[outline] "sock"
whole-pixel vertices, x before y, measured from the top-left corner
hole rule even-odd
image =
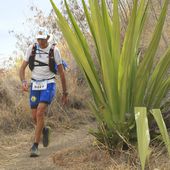
[[[38,143],[34,143],[34,145],[37,149],[38,147]]]
[[[42,132],[43,133],[44,133],[46,128],[45,127],[44,125]]]

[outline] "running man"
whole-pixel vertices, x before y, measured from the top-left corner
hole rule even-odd
[[[50,127],[45,127],[44,118],[44,114],[48,106],[52,101],[56,93],[56,84],[55,80],[56,68],[58,73],[59,73],[62,86],[63,93],[62,100],[62,104],[64,105],[68,102],[67,96],[68,96],[65,76],[61,57],[59,51],[55,45],[50,45],[48,41],[50,37],[47,30],[41,27],[38,31],[37,36],[36,34],[37,43],[29,46],[21,66],[20,69],[19,75],[22,82],[22,89],[27,92],[29,88],[28,83],[25,77],[25,70],[28,65],[31,71],[32,71],[31,75],[30,96],[30,105],[33,119],[35,123],[35,137],[34,142],[31,148],[30,156],[35,157],[39,156],[38,146],[40,142],[41,134],[43,134],[43,146],[46,147],[49,145],[49,141]]]

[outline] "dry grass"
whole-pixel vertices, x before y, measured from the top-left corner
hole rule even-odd
[[[133,150],[124,151],[117,149],[111,157],[105,149],[101,149],[97,146],[90,140],[82,139],[83,142],[78,144],[74,143],[72,146],[61,149],[53,154],[52,158],[54,164],[62,169],[77,170],[83,169],[92,170],[133,170],[140,169],[140,163],[135,149]],[[69,90],[70,102],[67,108],[63,108],[60,103],[61,89],[59,80],[57,80],[58,84],[58,91],[57,98],[53,102],[48,109],[46,113],[46,123],[52,127],[53,129],[57,129],[59,134],[64,128],[66,132],[68,128],[69,129],[78,129],[82,126],[90,124],[96,121],[88,109],[85,101],[91,101],[90,92],[80,74],[70,71],[66,72],[68,83]],[[18,70],[19,69],[15,68],[9,72],[5,72],[1,78],[0,85],[0,104],[1,108],[0,119],[0,133],[13,133],[13,135],[23,129],[27,130],[29,129],[33,129],[33,125],[30,113],[28,102],[28,94],[22,92],[20,82],[18,76]],[[153,148],[149,162],[146,169],[151,170],[169,170],[170,164],[169,158],[165,149],[163,146],[158,146]],[[4,143],[8,142],[7,141],[5,137]],[[76,77],[80,75],[80,79]],[[8,141],[10,143],[13,139]],[[18,141],[18,137],[16,140]],[[28,75],[29,78],[29,72]]]
[[[64,149],[57,152],[53,155],[53,161],[56,165],[62,169],[81,170],[85,169],[90,170],[137,170],[141,169],[139,159],[136,150],[126,151],[115,149],[115,152],[111,157],[106,150],[101,150],[99,147],[95,146],[88,142],[85,143],[80,146],[81,145],[75,145],[69,148]],[[148,165],[146,166],[146,170],[169,170],[170,162],[169,158],[165,149],[163,146],[161,146],[157,148],[152,148],[152,152]]]
[[[87,143],[83,142],[80,147],[80,145],[75,145],[69,148],[64,149],[55,153],[53,156],[53,162],[58,166],[63,167],[63,169],[76,169],[74,170],[83,169],[89,169],[87,170],[94,169],[102,169],[108,167],[111,163],[111,158],[107,152],[103,150],[99,150],[98,148],[93,146],[87,141],[85,142]]]
[[[6,133],[12,132],[16,132],[18,129],[27,127],[27,125],[30,125],[29,108],[26,102],[28,102],[27,97],[28,96],[27,94],[23,94],[21,90],[21,85],[19,80],[18,74],[18,69],[14,68],[10,70],[5,72],[1,78],[0,85],[0,105],[1,109],[0,118],[0,129]]]
[[[0,84],[0,105],[1,109],[0,116],[0,132],[11,133],[19,131],[17,130],[33,128],[33,124],[30,111],[29,104],[29,93],[22,92],[21,85],[19,78],[19,65],[7,71],[1,71]],[[46,123],[52,127],[58,127],[69,128],[71,127],[78,128],[78,124],[84,124],[90,121],[94,121],[94,118],[89,112],[86,108],[87,108],[85,101],[90,101],[90,94],[89,90],[85,84],[83,77],[82,79],[81,86],[78,81],[77,74],[74,69],[70,69],[65,72],[67,80],[68,86],[69,96],[69,104],[65,109],[61,105],[61,97],[62,91],[60,79],[58,75],[56,76],[57,86],[57,96],[46,112]],[[26,77],[29,82],[30,76],[30,72],[28,68],[26,72]],[[71,63],[68,58],[69,67],[73,68],[72,67]]]
[[[62,54],[68,63],[70,69],[66,72],[69,94],[69,104],[67,108],[63,108],[60,103],[61,93],[61,85],[59,80],[59,76],[57,76],[58,90],[57,96],[46,112],[46,123],[54,129],[60,130],[61,129],[79,129],[81,125],[89,124],[95,122],[95,119],[87,108],[87,104],[86,101],[91,101],[90,91],[83,77],[70,54],[64,41],[59,45]],[[105,169],[110,170],[133,170],[140,169],[140,162],[135,149],[126,151],[115,149],[114,155],[110,156],[107,151],[95,145],[90,141],[82,139],[84,141],[80,144],[74,144],[74,145],[58,151],[53,155],[53,163],[60,167],[62,169],[77,170],[81,169],[94,170],[101,170]],[[33,129],[33,125],[31,117],[28,98],[28,94],[21,91],[21,86],[18,75],[18,66],[6,72],[0,70],[0,109],[1,107],[0,116],[0,134],[4,133],[9,134],[13,133],[13,135],[23,129],[27,131],[29,129]],[[151,170],[169,170],[170,162],[165,148],[161,145],[152,148],[151,156],[146,169]],[[141,45],[142,52],[144,52],[148,45],[154,27],[155,19],[151,16],[146,26]],[[169,15],[164,28],[164,34],[167,41],[169,44]],[[162,38],[157,54],[158,58],[162,53],[166,46],[165,42]],[[8,141],[9,143],[14,139],[12,138],[7,141],[7,138],[4,138],[4,142],[8,147]],[[30,77],[29,70],[27,74],[28,79]],[[17,143],[19,138],[17,135],[16,139]]]

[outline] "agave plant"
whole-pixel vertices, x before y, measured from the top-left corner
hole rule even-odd
[[[89,10],[84,0],[82,0],[84,11],[95,46],[95,50],[100,67],[101,77],[97,74],[97,69],[94,63],[92,54],[90,52],[88,42],[78,25],[70,9],[66,0],[65,1],[66,9],[72,25],[70,26],[52,0],[50,0],[56,14],[56,19],[59,26],[77,63],[84,74],[91,89],[94,102],[90,104],[90,108],[95,115],[98,122],[98,131],[93,133],[97,139],[110,149],[110,150],[118,144],[126,142],[132,142],[132,140],[136,135],[138,143],[138,149],[142,167],[144,170],[146,158],[149,154],[149,147],[150,139],[148,118],[151,114],[157,123],[165,143],[170,154],[170,146],[169,137],[161,113],[160,108],[163,97],[165,96],[170,86],[170,77],[167,76],[167,71],[170,65],[170,49],[167,49],[163,56],[160,56],[160,60],[156,66],[154,66],[154,57],[158,47],[167,11],[167,8],[169,0],[164,0],[164,4],[149,45],[144,55],[141,62],[139,62],[138,54],[139,50],[141,37],[147,15],[149,0],[134,0],[133,7],[129,20],[123,42],[121,44],[121,33],[119,17],[118,0],[113,0],[113,15],[110,17],[105,0],[101,0],[101,4],[96,0],[89,0]]]

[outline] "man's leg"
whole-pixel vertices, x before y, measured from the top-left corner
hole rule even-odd
[[[32,113],[32,118],[34,122],[35,125],[37,125],[37,121],[36,117],[37,109],[31,109]]]
[[[31,157],[35,157],[39,156],[38,147],[38,143],[36,142],[34,142],[32,146],[30,151],[31,151],[30,155]],[[31,109],[32,113],[32,118],[34,122],[35,126],[36,129],[37,123],[37,117],[36,119],[37,109],[35,108],[33,108]]]
[[[38,145],[40,141],[42,130],[43,132],[43,146],[46,147],[48,146],[49,142],[50,128],[48,127],[44,127],[44,114],[48,106],[48,104],[50,104],[55,94],[56,88],[55,82],[47,85],[47,90],[44,90],[40,92],[40,93],[36,91],[32,91],[32,93],[30,96],[30,100],[32,104],[32,106],[34,106],[38,103],[39,103],[36,111],[32,109],[32,111],[33,119],[34,119],[36,123],[35,134],[35,141],[33,145],[31,151],[31,155],[29,156],[38,156]]]
[[[39,103],[39,104],[37,108],[36,117],[37,125],[35,129],[35,143],[39,144],[41,136],[42,130],[44,126],[44,114],[47,108],[48,104],[44,103]]]

